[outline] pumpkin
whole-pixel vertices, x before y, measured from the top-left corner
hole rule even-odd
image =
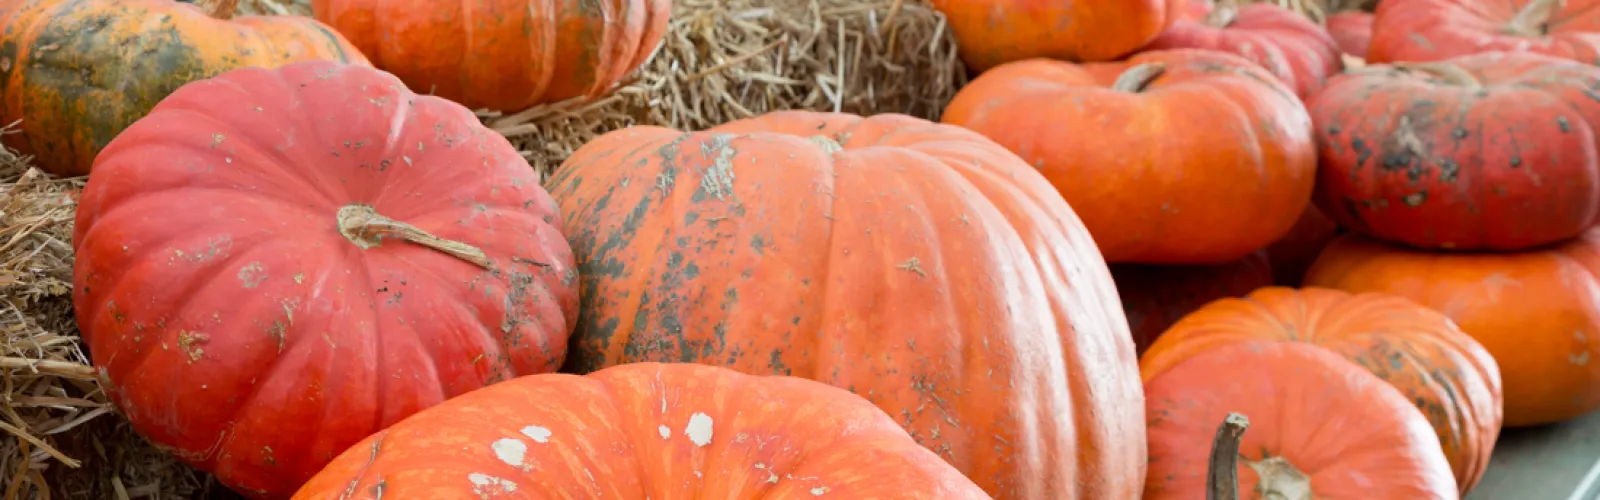
[[[234,490],[259,498],[286,496],[347,446],[414,412],[497,380],[558,369],[577,313],[575,266],[554,203],[515,148],[456,103],[411,93],[392,75],[366,67],[311,60],[276,69],[242,68],[180,88],[106,147],[88,179],[75,220],[74,306],[102,386],[142,436],[188,463],[212,473]]]
[[[1308,97],[1330,76],[1342,71],[1343,64],[1337,42],[1321,27],[1297,13],[1270,3],[1257,3],[1240,6],[1236,0],[1219,0],[1205,17],[1198,20],[1179,19],[1146,46],[1143,50],[1160,50],[1189,48],[1215,50],[1236,54],[1262,66],[1291,87],[1300,98]],[[1207,2],[1194,2],[1203,6]]]
[[[49,172],[65,176],[87,175],[99,151],[123,130],[183,84],[249,65],[272,68],[296,61],[324,59],[366,65],[367,59],[343,38],[311,18],[288,16],[233,16],[237,0],[213,0],[202,7],[166,0],[17,0],[0,5],[0,77],[0,118],[9,123],[20,120],[19,133],[2,135],[5,145],[35,158],[37,164]]]
[[[1367,60],[1372,63],[1441,61],[1465,55],[1494,51],[1519,51],[1539,53],[1574,60],[1584,64],[1600,65],[1600,17],[1593,14],[1600,6],[1599,0],[1385,0],[1375,10]]]
[[[989,499],[980,488],[930,451],[916,444],[889,415],[848,391],[801,378],[751,376],[723,368],[691,364],[638,363],[609,368],[584,376],[553,374],[527,376],[477,390],[418,413],[350,447],[293,496],[297,500],[406,498],[461,499],[518,497],[695,499],[798,498]]]
[[[1320,346],[1343,356],[1394,386],[1427,417],[1454,472],[1455,481],[1463,494],[1477,483],[1487,467],[1501,427],[1502,411],[1501,379],[1498,366],[1487,350],[1441,313],[1399,296],[1376,293],[1353,294],[1331,289],[1270,287],[1259,289],[1242,298],[1221,299],[1204,306],[1168,329],[1141,358],[1142,371],[1161,373],[1194,357],[1195,353],[1235,343],[1262,340],[1305,343]]]
[[[1241,499],[1379,498],[1388,499],[1453,500],[1460,497],[1448,463],[1426,418],[1398,389],[1329,350],[1305,343],[1258,340],[1236,342],[1191,352],[1160,368],[1141,366],[1146,382],[1150,463],[1144,500],[1188,500],[1205,498],[1207,463],[1216,423],[1233,411],[1249,417],[1249,430],[1241,438],[1237,471]]]
[[[1485,347],[1499,364],[1504,386],[1504,425],[1512,428],[1564,421],[1600,408],[1600,364],[1590,360],[1600,354],[1600,255],[1600,230],[1590,230],[1577,239],[1547,248],[1517,253],[1439,254],[1390,245],[1357,235],[1345,235],[1329,246],[1307,274],[1306,285],[1342,289],[1353,293],[1382,292],[1403,296],[1444,313]]]
[[[547,0],[447,0],[425,1],[376,0],[312,0],[314,17],[335,27],[373,59],[377,66],[400,77],[413,91],[441,96],[474,108],[513,110],[580,97],[597,97],[611,90],[631,71],[644,64],[667,32],[671,0],[610,0],[583,2]]]
[[[1593,88],[1600,88],[1600,68],[1548,56],[1526,53],[1501,52],[1470,55],[1444,62],[1372,66],[1336,77],[1310,103],[1321,161],[1315,199],[1317,206],[1341,225],[1390,241],[1427,249],[1517,251],[1569,239],[1600,222],[1600,135],[1600,100],[1593,99]]]
[[[982,72],[1004,63],[1042,57],[1074,61],[1107,61],[1120,58],[1135,51],[1154,38],[1189,9],[1187,0],[932,0],[932,5],[944,14],[960,46],[959,53],[965,64],[974,72]]]
[[[1240,259],[1285,235],[1309,203],[1316,167],[1309,115],[1290,89],[1255,64],[1232,54],[1193,49],[1143,52],[1122,63],[1079,66],[1058,61],[1032,60],[1005,65],[983,74],[957,93],[941,120],[975,130],[1012,150],[1044,174],[1084,221],[1107,262],[1115,263],[1180,264],[1219,264]]]
[[[692,133],[641,125],[604,134],[576,151],[546,184],[560,204],[582,277],[580,314],[565,371],[583,373],[619,364],[668,361],[710,364],[749,373],[798,376],[849,389],[872,402],[996,498],[1136,499],[1143,480],[1142,402],[1132,341],[1108,269],[1072,210],[1027,163],[972,131],[895,114],[860,116],[785,110]]]
[[[1117,264],[1110,267],[1132,334],[1137,353],[1143,353],[1155,339],[1181,318],[1211,302],[1222,298],[1243,296],[1259,288],[1273,285],[1273,270],[1266,253],[1259,250],[1243,259],[1222,265],[1158,266],[1131,264]]]
[[[1324,22],[1327,31],[1336,42],[1343,53],[1362,58],[1366,57],[1372,36],[1373,13],[1364,11],[1341,11],[1328,16]]]
[[[1270,262],[1275,284],[1282,286],[1299,287],[1306,272],[1324,248],[1343,232],[1343,228],[1323,214],[1313,205],[1308,205],[1294,226],[1283,237],[1269,245],[1265,250]]]

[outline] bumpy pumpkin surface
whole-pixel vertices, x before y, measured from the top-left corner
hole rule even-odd
[[[366,67],[307,61],[272,71],[253,67],[184,86],[111,143],[101,154],[80,200],[75,231],[75,310],[104,388],[141,435],[240,492],[261,498],[286,496],[337,454],[364,437],[423,408],[495,381],[558,369],[577,309],[575,266],[553,201],[506,139],[482,127],[469,110],[443,99],[412,94],[394,76]]]
[[[1600,101],[1594,94],[1600,87],[1600,67],[1529,53],[1498,52],[1478,54],[1435,63],[1370,66],[1336,77],[1309,103],[1316,127],[1321,163],[1314,201],[1324,213],[1347,227],[1385,240],[1430,249],[1517,251],[1569,239],[1600,222]]]
[[[1136,499],[1143,480],[1142,407],[1133,348],[1109,272],[1072,210],[1040,176],[1015,156],[971,131],[890,113],[866,118],[843,114],[778,112],[692,134],[654,127],[633,127],[601,136],[573,154],[548,183],[561,206],[582,273],[582,311],[567,369],[582,372],[635,361],[682,361],[725,366],[749,373],[795,375],[847,388],[878,405],[919,440],[996,497],[1024,499]]]
[[[1241,297],[1259,288],[1274,285],[1274,276],[1267,255],[1263,252],[1256,252],[1240,260],[1221,265],[1205,266],[1155,266],[1132,264],[1119,264],[1110,266],[1133,336],[1136,352],[1142,353],[1169,327],[1188,314],[1215,300],[1227,297]]]
[[[1239,490],[1241,500],[1337,498],[1389,500],[1453,500],[1459,497],[1451,469],[1427,420],[1400,392],[1371,373],[1325,349],[1307,343],[1254,340],[1188,352],[1174,363],[1141,367],[1146,381],[1150,465],[1144,500],[1191,500],[1205,497],[1207,459],[1216,424],[1235,411],[1250,420],[1239,447]]]
[[[1374,63],[1440,61],[1464,55],[1493,51],[1534,52],[1573,60],[1590,65],[1600,65],[1600,4],[1600,0],[1382,0],[1375,11],[1367,61]]]
[[[1502,410],[1501,380],[1498,365],[1482,345],[1464,333],[1445,315],[1402,297],[1378,293],[1352,294],[1332,289],[1271,287],[1258,290],[1242,298],[1231,298],[1209,303],[1170,327],[1141,358],[1141,369],[1159,374],[1202,351],[1236,343],[1266,340],[1309,343],[1336,352],[1393,385],[1426,416],[1435,430],[1462,493],[1474,486],[1485,471],[1501,427]]]
[[[0,4],[0,79],[0,119],[7,123],[21,119],[20,133],[2,136],[7,146],[35,157],[40,166],[59,175],[87,175],[98,152],[123,130],[182,85],[237,68],[255,66],[271,68],[302,60],[328,60],[364,65],[369,61],[340,35],[313,19],[289,16],[248,16],[232,18],[234,0],[210,1],[208,10],[170,0],[17,0]]]
[[[1446,314],[1493,355],[1502,373],[1504,392],[1504,426],[1530,426],[1567,420],[1600,408],[1600,334],[1600,230],[1593,229],[1575,240],[1543,249],[1518,253],[1438,254],[1388,245],[1357,235],[1347,235],[1331,244],[1308,273],[1306,285],[1341,289],[1352,292],[1384,292],[1403,296]]]
[[[1074,61],[1105,61],[1119,58],[1133,52],[1154,38],[1188,9],[1188,0],[932,0],[932,4],[946,16],[960,44],[960,55],[970,69],[981,72],[1005,63],[1040,57]]]
[[[381,68],[400,77],[413,91],[441,96],[471,107],[511,110],[583,96],[600,96],[646,60],[665,35],[671,7],[671,0],[591,0],[587,1],[529,0],[313,0],[312,5],[315,17],[337,28]]]
[[[719,367],[691,364],[636,363],[605,369],[586,376],[551,374],[526,376],[463,395],[419,413],[350,447],[293,497],[306,500],[403,498],[444,500],[492,498],[745,499],[853,498],[955,500],[990,498],[969,479],[918,444],[884,412],[848,391],[801,378],[752,376]]]
[[[1329,15],[1325,20],[1324,24],[1328,32],[1336,42],[1342,52],[1363,59],[1367,56],[1372,36],[1373,13],[1361,11],[1344,11]]]
[[[1114,263],[1186,264],[1219,264],[1240,259],[1285,235],[1309,203],[1317,166],[1309,116],[1290,88],[1253,63],[1233,54],[1193,49],[1142,52],[1123,63],[1079,65],[1040,59],[1004,65],[981,75],[957,94],[941,121],[970,128],[1009,148],[1043,173],[1083,219],[1107,261]]]
[[[1316,91],[1326,79],[1342,70],[1343,64],[1337,42],[1325,30],[1302,15],[1270,3],[1257,3],[1239,6],[1235,0],[1222,0],[1204,17],[1197,20],[1179,19],[1146,46],[1143,50],[1158,50],[1187,48],[1215,50],[1236,54],[1264,67],[1295,90],[1297,97],[1306,98]]]

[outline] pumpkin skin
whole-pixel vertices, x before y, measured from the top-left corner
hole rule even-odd
[[[237,68],[253,66],[272,68],[300,60],[329,60],[368,66],[366,58],[338,34],[315,20],[293,16],[244,16],[231,19],[231,2],[215,19],[194,5],[167,0],[18,0],[0,6],[0,60],[0,118],[8,123],[21,119],[20,133],[0,136],[7,146],[34,157],[41,168],[61,176],[87,175],[97,154],[117,135],[180,86]]]
[[[1189,9],[1187,0],[931,0],[932,5],[944,14],[959,43],[959,54],[969,69],[980,73],[1005,63],[1035,58],[1048,58],[1072,61],[1108,61],[1117,59],[1135,51],[1153,39]]]
[[[1014,155],[971,131],[895,114],[868,116],[793,111],[772,113],[694,133],[638,126],[605,134],[574,153],[547,183],[561,208],[582,276],[581,312],[565,371],[583,373],[618,364],[660,361],[707,363],[748,373],[798,376],[849,389],[881,407],[916,438],[996,497],[1027,499],[1134,499],[1143,481],[1142,401],[1132,343],[1109,272],[1072,210],[1042,178]]]
[[[1538,54],[1501,52],[1478,54],[1426,65],[1370,66],[1334,78],[1310,104],[1322,162],[1314,200],[1321,210],[1344,226],[1390,241],[1427,249],[1518,251],[1569,239],[1600,222],[1600,111],[1600,101],[1593,98],[1592,88],[1600,88],[1600,68]]]
[[[627,73],[642,65],[662,40],[670,16],[671,0],[610,0],[587,2],[547,0],[312,0],[314,17],[337,28],[382,68],[400,77],[413,91],[446,97],[472,108],[512,110],[579,97],[597,97],[611,90]]]
[[[1367,61],[1373,63],[1440,61],[1477,53],[1497,51],[1531,52],[1569,59],[1590,65],[1600,65],[1600,17],[1593,14],[1600,6],[1600,0],[1383,0],[1375,11]]]
[[[1167,330],[1141,358],[1141,370],[1162,373],[1201,351],[1235,343],[1262,340],[1308,343],[1328,349],[1359,365],[1395,387],[1428,418],[1463,494],[1477,483],[1487,467],[1501,427],[1502,411],[1501,379],[1498,366],[1485,347],[1463,332],[1445,315],[1398,296],[1375,293],[1353,294],[1331,289],[1270,287],[1254,291],[1246,297],[1217,300],[1189,315]]]
[[[1260,67],[1238,56],[1212,51],[1185,49],[1139,53],[1124,63],[1079,66],[1056,61],[1032,60],[1004,65],[984,74],[957,93],[941,121],[975,130],[1012,150],[1043,173],[1083,219],[1108,263],[1221,264],[1242,258],[1285,235],[1309,203],[1316,167],[1309,115],[1290,89]],[[1164,70],[1151,81],[1150,75],[1163,66]]]
[[[1190,48],[1222,51],[1239,55],[1263,67],[1295,90],[1296,95],[1303,99],[1313,94],[1327,78],[1342,71],[1343,64],[1337,42],[1321,27],[1297,13],[1270,3],[1257,3],[1240,6],[1230,0],[1215,4],[1209,14],[1198,20],[1179,19],[1144,48],[1144,50],[1161,50]]]
[[[1503,380],[1505,427],[1523,427],[1564,421],[1600,408],[1600,366],[1590,360],[1600,356],[1600,278],[1600,233],[1593,229],[1574,240],[1545,249],[1505,254],[1441,254],[1388,245],[1357,235],[1345,235],[1330,246],[1307,274],[1307,285],[1340,289],[1355,293],[1384,292],[1402,296],[1444,313],[1486,348],[1498,362]]]
[[[608,368],[586,376],[551,374],[527,376],[474,391],[417,414],[351,447],[294,495],[295,500],[400,498],[459,499],[497,498],[740,499],[832,497],[902,499],[988,499],[981,489],[930,451],[916,444],[889,415],[848,391],[800,378],[751,376],[723,368],[691,364],[638,363]]]
[[[413,94],[391,75],[369,68],[313,60],[276,69],[246,68],[184,86],[112,142],[100,156],[81,198],[75,225],[74,306],[103,386],[140,435],[240,492],[258,498],[285,498],[343,449],[409,414],[501,379],[558,370],[577,313],[575,266],[552,200],[515,149],[503,137],[483,127],[469,110],[443,99]],[[430,234],[483,252],[480,260],[464,250],[449,254],[396,238],[373,241],[404,229],[386,230],[356,203]]]
[[[1460,498],[1451,470],[1426,419],[1397,389],[1360,367],[1323,348],[1303,343],[1258,340],[1236,342],[1196,351],[1158,370],[1141,366],[1146,382],[1150,464],[1144,500],[1189,500],[1206,497],[1207,457],[1216,424],[1232,411],[1249,417],[1249,428],[1241,438],[1238,474],[1240,500],[1331,498],[1454,500]]]
[[[1274,277],[1274,283],[1281,286],[1298,287],[1302,283],[1305,273],[1320,254],[1338,235],[1344,232],[1343,228],[1323,214],[1313,205],[1308,205],[1298,221],[1282,238],[1268,246],[1265,250],[1268,256]]]
[[[1361,11],[1342,11],[1328,16],[1324,21],[1325,27],[1343,53],[1362,58],[1367,57],[1373,30],[1373,13]]]
[[[1136,353],[1142,354],[1156,338],[1186,315],[1215,300],[1227,297],[1241,297],[1261,287],[1272,286],[1274,278],[1271,265],[1265,252],[1259,251],[1229,264],[1209,266],[1156,266],[1133,264],[1117,264],[1110,267],[1133,337]]]

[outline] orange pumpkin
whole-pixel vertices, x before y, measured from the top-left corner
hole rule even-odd
[[[1308,273],[1306,284],[1355,292],[1385,292],[1403,296],[1443,312],[1486,348],[1499,364],[1504,383],[1504,422],[1506,426],[1528,426],[1567,420],[1600,407],[1600,337],[1600,229],[1593,229],[1578,238],[1553,247],[1518,253],[1443,254],[1404,249],[1350,233],[1329,246]]]
[[[1309,115],[1291,89],[1255,64],[1232,54],[1191,49],[1139,53],[1127,62],[1081,66],[1049,60],[1032,60],[1004,65],[981,75],[958,93],[945,112],[943,121],[976,130],[1010,149],[1035,166],[1057,188],[1085,222],[1106,260],[1113,263],[1218,264],[1240,259],[1284,236],[1309,204],[1316,171],[1316,160]]]
[[[959,52],[967,66],[979,73],[1004,63],[1039,57],[1078,61],[1105,61],[1117,59],[1135,51],[1158,35],[1188,8],[1188,0],[932,0],[932,4],[948,18],[950,27],[960,43]]]
[[[1600,65],[1600,0],[1385,0],[1379,3],[1373,19],[1367,59],[1373,63],[1440,61],[1471,54],[1496,51],[1532,52],[1569,59],[1592,65]]]
[[[1141,358],[1142,370],[1161,373],[1202,351],[1236,343],[1263,340],[1309,343],[1336,352],[1393,385],[1426,416],[1431,423],[1463,493],[1475,485],[1485,471],[1501,427],[1502,409],[1501,379],[1498,366],[1483,346],[1461,331],[1445,315],[1398,296],[1372,293],[1354,295],[1331,289],[1262,288],[1241,299],[1223,299],[1211,303],[1184,318],[1163,334]]]
[[[315,20],[294,16],[233,16],[237,0],[211,0],[203,8],[170,0],[12,0],[0,4],[0,83],[0,119],[7,123],[21,119],[20,133],[2,135],[5,145],[34,157],[42,168],[58,175],[87,175],[98,152],[116,136],[180,86],[234,69],[252,66],[275,68],[297,61],[326,60],[369,66],[367,59],[338,34]]]
[[[396,75],[414,91],[442,96],[473,108],[516,109],[583,96],[595,97],[609,91],[629,72],[643,64],[667,32],[671,0],[595,0],[582,2],[547,0],[313,0],[312,5],[315,17],[337,28],[381,68]]]
[[[750,376],[722,368],[690,364],[639,363],[604,369],[585,377],[563,374],[525,376],[468,393],[412,416],[346,450],[292,497],[305,500],[407,498],[448,500],[490,498],[740,499],[778,498],[989,499],[980,488],[927,449],[918,446],[890,416],[850,392],[799,378]]]
[[[1366,58],[1372,35],[1373,13],[1361,11],[1342,11],[1328,16],[1324,23],[1328,32],[1336,41],[1342,52],[1359,58]]]
[[[1325,29],[1300,14],[1270,3],[1256,3],[1240,6],[1238,0],[1218,0],[1213,7],[1201,0],[1193,4],[1212,7],[1206,15],[1196,20],[1180,19],[1144,48],[1148,50],[1187,48],[1216,50],[1237,54],[1262,66],[1289,85],[1303,99],[1313,94],[1329,76],[1336,74],[1344,68],[1338,44]]]
[[[1146,383],[1150,462],[1144,500],[1193,500],[1206,498],[1207,461],[1216,423],[1233,411],[1250,418],[1239,447],[1238,476],[1242,500],[1337,498],[1385,500],[1454,500],[1460,498],[1450,467],[1427,420],[1399,391],[1371,373],[1325,349],[1304,343],[1257,340],[1237,342],[1192,352],[1170,365],[1142,367]]]
[[[1134,499],[1143,482],[1142,402],[1133,347],[1109,271],[1071,209],[1027,163],[972,131],[895,114],[870,116],[792,111],[774,113],[689,134],[658,127],[630,127],[601,136],[576,151],[549,180],[580,268],[580,316],[565,369],[581,373],[630,362],[669,361],[714,364],[749,373],[795,375],[851,389],[889,413],[915,437],[996,497],[1030,499]]]
[[[1186,315],[1217,299],[1243,296],[1259,288],[1273,285],[1272,267],[1265,252],[1256,252],[1243,259],[1222,265],[1206,266],[1156,266],[1133,264],[1122,264],[1110,266],[1134,340],[1136,351],[1142,354],[1158,336]]]

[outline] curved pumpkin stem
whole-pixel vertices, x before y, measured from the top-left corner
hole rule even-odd
[[[379,246],[384,237],[395,237],[445,253],[485,269],[493,269],[492,263],[481,249],[467,244],[437,237],[421,229],[406,223],[389,218],[380,214],[371,206],[362,204],[351,204],[340,208],[336,216],[338,231],[359,248],[367,249]]]
[[[1393,67],[1403,70],[1415,71],[1425,73],[1437,79],[1450,84],[1463,86],[1471,88],[1478,88],[1483,86],[1482,82],[1476,78],[1473,74],[1458,66],[1443,62],[1427,62],[1425,63],[1394,63]]]
[[[1248,417],[1238,413],[1229,413],[1215,434],[1208,462],[1208,472],[1206,500],[1239,500],[1239,490],[1237,474],[1240,443],[1242,436],[1249,425]]]
[[[1565,7],[1565,0],[1532,0],[1524,6],[1506,26],[1505,31],[1512,34],[1533,37],[1541,37],[1548,33],[1548,25],[1552,18]]]
[[[1212,8],[1202,20],[1205,25],[1216,28],[1224,28],[1232,24],[1236,19],[1239,7],[1237,0],[1215,0]]]
[[[1143,63],[1122,72],[1111,86],[1113,90],[1136,93],[1144,91],[1153,81],[1166,73],[1166,63]]]
[[[231,20],[237,12],[238,0],[195,0],[195,4],[199,7],[201,11],[213,18],[221,20]]]

